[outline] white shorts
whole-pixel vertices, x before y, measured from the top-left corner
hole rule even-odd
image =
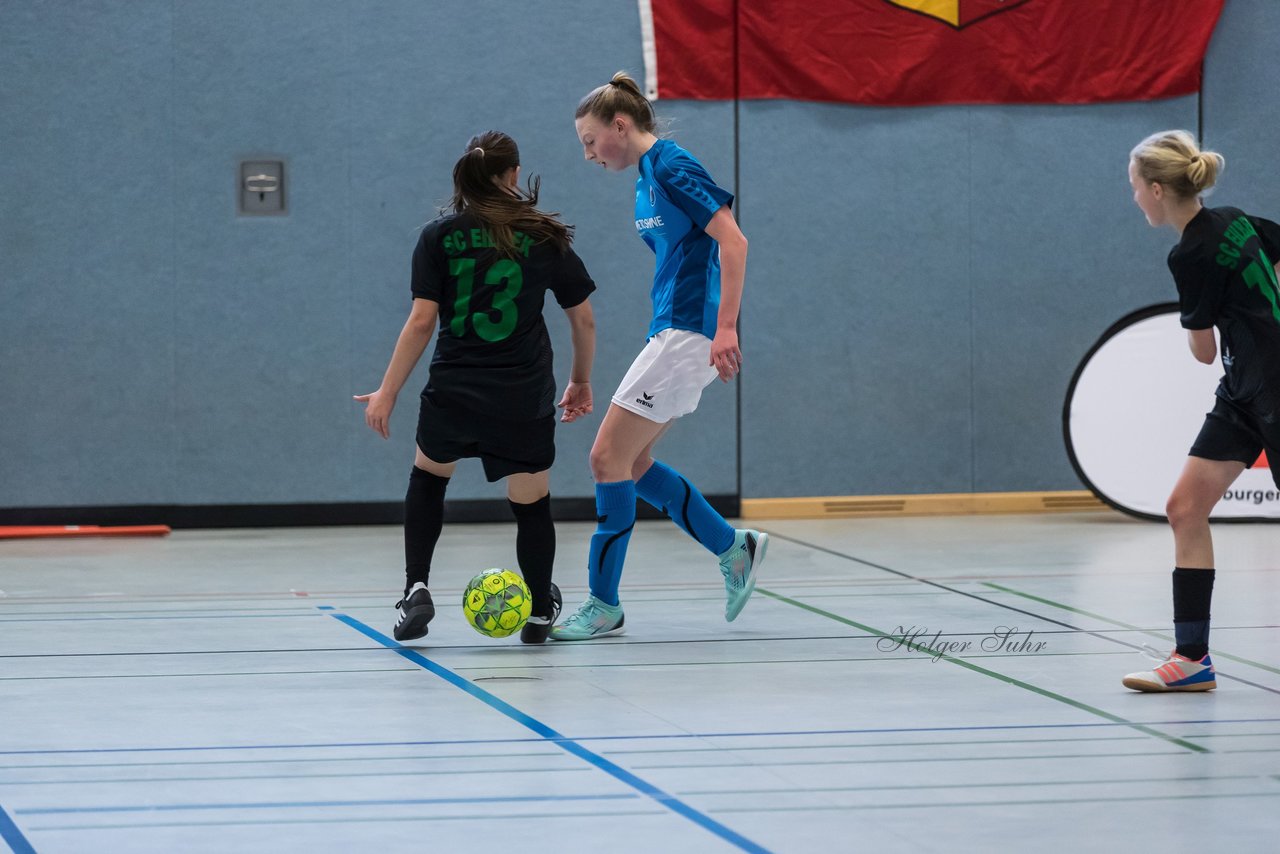
[[[652,421],[662,424],[696,410],[703,389],[717,377],[718,372],[710,363],[711,341],[701,334],[687,330],[665,329],[651,338],[626,373],[612,399],[613,403]]]

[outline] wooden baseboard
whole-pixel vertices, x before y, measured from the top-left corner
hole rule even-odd
[[[1057,492],[1031,492],[812,497],[808,498],[746,499],[741,500],[741,517],[745,519],[842,518],[935,515],[953,515],[1095,511],[1106,510],[1107,506],[1088,491],[1061,491]]]

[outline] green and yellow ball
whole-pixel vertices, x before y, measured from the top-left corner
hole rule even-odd
[[[463,610],[468,623],[478,632],[489,637],[506,637],[520,630],[531,614],[532,602],[530,591],[521,576],[509,570],[495,568],[486,570],[473,578],[466,587],[463,597]]]

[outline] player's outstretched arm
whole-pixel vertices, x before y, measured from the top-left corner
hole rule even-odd
[[[379,389],[372,393],[354,396],[355,400],[366,404],[365,419],[368,426],[384,438],[389,438],[389,420],[399,393],[430,341],[435,328],[439,305],[434,301],[415,297],[410,315],[398,338],[390,361]]]
[[[721,290],[716,334],[712,344],[710,364],[716,367],[721,380],[728,383],[741,369],[742,358],[737,335],[737,324],[744,282],[748,242],[738,226],[729,207],[723,206],[713,216],[704,231],[719,244],[721,271]]]
[[[563,411],[561,421],[568,423],[592,412],[593,404],[590,382],[595,346],[595,326],[593,310],[588,298],[580,303],[565,310],[571,329],[573,356],[570,380],[558,405]]]

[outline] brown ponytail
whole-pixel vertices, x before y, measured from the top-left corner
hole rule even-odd
[[[498,185],[495,178],[520,165],[518,146],[508,134],[492,130],[471,138],[462,157],[456,162],[453,172],[454,191],[449,207],[457,214],[466,212],[477,218],[490,233],[499,252],[509,256],[516,255],[517,248],[514,234],[518,229],[537,243],[550,242],[563,253],[572,241],[573,227],[559,221],[559,213],[547,213],[537,209],[540,181],[536,175],[529,181],[527,190],[511,189]]]
[[[580,101],[575,114],[575,120],[590,115],[607,125],[618,114],[625,114],[633,120],[637,129],[650,133],[656,133],[657,124],[652,104],[643,94],[637,82],[623,71],[618,71],[609,82],[594,89]]]

